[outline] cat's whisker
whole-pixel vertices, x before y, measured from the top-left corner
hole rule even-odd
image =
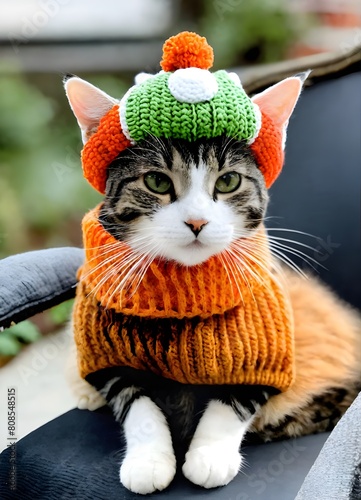
[[[111,243],[105,244],[104,244],[92,247],[84,247],[84,250],[95,250],[101,248],[109,248],[109,247],[113,248],[118,246],[122,243],[119,241]]]
[[[265,242],[267,245],[267,238],[263,236],[262,241],[263,245],[260,247],[255,247],[253,240],[250,239],[245,241],[244,239],[231,243],[231,247],[234,256],[240,264],[246,268],[249,274],[253,276],[259,283],[265,286],[269,286],[269,284],[262,279],[253,269],[255,264],[269,275],[271,279],[274,279],[270,268],[268,247],[264,248]]]
[[[113,254],[115,255],[114,253],[116,250],[120,250],[119,251],[116,255],[120,255],[124,256],[125,259],[130,252],[131,254],[131,249],[124,248],[124,245],[120,245],[117,247],[111,248],[106,250],[103,252],[98,253],[93,257],[86,260],[89,262],[91,262],[97,259],[99,259],[99,257],[105,257],[106,255]]]
[[[115,254],[108,258],[104,260],[103,260],[94,267],[93,267],[88,271],[84,274],[82,276],[80,280],[81,281],[82,281],[93,274],[98,272],[101,268],[110,263],[114,260],[120,260],[122,256],[122,254]]]
[[[125,262],[121,261],[117,264],[109,269],[107,267],[102,273],[98,273],[98,277],[104,274],[106,275],[97,283],[93,289],[94,293],[95,293],[112,277],[120,271],[119,276],[116,277],[116,280],[121,278],[122,276],[133,263],[135,261],[138,259],[138,255],[134,255]],[[109,292],[112,287],[106,292],[109,293]]]
[[[107,283],[107,281],[116,275],[118,272],[123,270],[125,266],[122,262],[120,262],[114,266],[107,268],[97,275],[98,277],[102,277],[95,285],[92,289],[93,294],[96,294],[101,287]],[[117,277],[114,279],[118,279],[118,276]],[[121,276],[120,272],[119,276]],[[130,265],[132,264],[127,264]],[[109,289],[107,292],[108,293]]]
[[[234,283],[236,284],[237,290],[241,298],[243,304],[244,306],[244,300],[242,291],[240,286],[239,279],[237,279],[237,277],[235,273],[235,267],[234,269],[235,264],[233,260],[233,259],[230,258],[229,249],[226,249],[223,253],[225,257],[227,264],[228,262],[230,272],[231,272],[234,279]]]
[[[111,251],[104,252],[99,254],[88,260],[89,263],[93,261],[94,260],[101,258],[100,262],[90,270],[90,273],[97,271],[100,268],[116,259],[123,260],[121,261],[126,260],[126,259],[134,253],[131,249],[126,249],[126,251],[124,251],[124,247],[120,247],[120,251],[116,252],[115,252],[113,248]],[[110,254],[110,256],[106,257],[106,256]]]
[[[256,255],[263,258],[265,262],[266,262],[270,252],[269,249],[269,243],[264,238],[260,241],[262,245],[255,245],[255,241],[241,239],[231,243],[231,248],[241,249],[242,251],[246,250],[251,251],[252,255]]]
[[[228,267],[225,261],[224,257],[222,253],[221,253],[217,255],[217,256],[226,272],[228,281],[231,286],[232,296],[232,300],[234,303],[234,294],[231,277],[229,273]]]
[[[319,253],[319,251],[315,248],[302,242],[299,242],[299,241],[286,238],[279,237],[271,235],[268,235],[268,239],[271,241],[282,241],[292,243],[309,249],[315,252]]]
[[[113,252],[118,247],[124,253],[118,253],[117,256],[122,258],[125,262],[128,257],[133,255],[134,251],[131,247],[125,246],[123,242],[119,242],[119,244],[115,244],[112,248],[108,249],[104,252],[96,253],[98,254],[94,257],[88,260],[88,262],[92,262],[94,260]],[[93,272],[100,267],[108,263],[108,260],[103,260],[97,267],[92,269],[92,273]],[[137,241],[146,241],[147,243],[148,237],[149,236],[145,235],[144,236],[140,236]],[[110,256],[109,261],[113,260]],[[144,245],[145,248],[148,245]]]
[[[116,279],[115,284],[118,280],[122,279],[129,269],[135,263],[143,258],[143,255],[140,254],[132,250],[132,251],[127,259],[121,261],[117,266],[116,270],[112,270],[111,274],[109,276],[114,276],[114,274],[117,274],[119,270],[121,271],[119,275]],[[112,287],[109,288],[108,293],[110,292]],[[148,245],[145,245],[145,250],[147,246]],[[102,283],[101,282],[100,287]]]
[[[282,245],[293,250],[300,252],[300,250],[289,246],[281,242],[286,242],[293,243],[296,245],[298,245],[311,250],[318,253],[317,249],[311,246],[299,241],[286,238],[279,237],[270,235],[268,233],[267,238],[268,242],[273,244]],[[255,234],[248,239],[250,239],[263,242],[265,238],[266,237],[262,234]],[[306,254],[303,254],[306,256],[312,258]]]
[[[266,237],[262,234],[256,234],[248,239],[248,243],[252,240],[257,241],[264,244],[265,238],[268,240],[268,246],[271,248],[277,249],[281,252],[283,250],[301,259],[308,265],[317,272],[317,270],[312,263],[312,262],[318,266],[326,268],[314,258],[298,249],[281,242],[286,241],[297,244],[303,247],[316,251],[314,248],[301,242],[299,242],[285,238],[276,237],[268,235]],[[289,266],[291,261],[296,267],[296,264],[286,255],[284,254],[282,255],[288,259],[287,264]],[[247,243],[244,238],[240,237],[242,238],[242,244],[246,245]],[[272,254],[277,258],[279,258],[278,255]],[[242,234],[240,231],[238,234]]]
[[[274,228],[266,227],[267,232],[270,231],[282,231],[295,233],[304,235],[310,237],[314,238],[319,241],[322,239],[318,236],[314,235],[310,233],[304,232],[303,231],[286,228],[278,228],[280,227]]]
[[[126,269],[134,260],[138,258],[138,256],[130,247],[126,253],[118,253],[101,261],[101,262],[82,277],[82,280],[90,276],[94,273],[97,272],[97,278],[108,272],[108,268],[106,267],[105,270],[99,273],[97,271],[104,266],[106,266],[112,262],[112,261],[117,260],[119,261],[119,265],[116,263],[116,270],[113,263],[107,275],[107,279],[112,275],[116,274],[117,270],[122,269],[120,268]],[[102,279],[96,286],[96,290],[105,283],[106,279]]]
[[[148,256],[148,260],[147,261],[143,263],[143,269],[137,274],[134,289],[131,294],[130,299],[136,293],[144,277],[150,266],[153,262],[156,256],[157,256],[157,252],[156,251],[152,253],[154,254]]]
[[[264,287],[272,291],[270,283],[268,282],[257,273],[253,269],[252,265],[256,264],[259,267],[263,269],[270,280],[275,283],[282,289],[282,285],[278,279],[278,276],[273,275],[270,268],[263,265],[263,262],[256,260],[253,255],[243,254],[243,258],[245,261],[245,265],[247,268],[249,273],[255,276],[255,279]]]
[[[301,251],[288,246],[288,245],[279,244],[275,244],[275,242],[270,242],[270,249],[275,248],[281,250],[283,250],[297,257],[302,260],[313,269],[317,272],[317,268],[315,268],[312,264],[312,262],[321,267],[326,268],[315,259]]]
[[[224,253],[226,260],[227,263],[229,267],[233,277],[233,282],[236,283],[238,293],[240,296],[243,304],[244,306],[244,300],[242,290],[240,285],[238,276],[236,276],[236,273],[241,275],[244,280],[245,281],[246,281],[245,276],[243,271],[232,258],[231,254],[227,248]]]
[[[131,236],[131,238],[129,238],[129,243],[131,246],[137,243],[145,241],[148,242],[150,237],[153,235],[153,230],[148,230],[150,231],[144,231],[144,233],[143,235]]]
[[[223,157],[226,150],[234,139],[231,137],[225,139],[224,144],[219,156],[221,158]]]
[[[274,241],[273,238],[268,236],[268,245],[271,251],[273,249],[281,251],[284,250],[296,256],[301,259],[305,262],[311,267],[316,270],[311,262],[312,262],[323,267],[319,262],[307,254],[296,248],[294,248],[279,241]],[[263,235],[255,235],[254,240],[257,241],[264,242],[265,236]],[[287,256],[287,257],[296,267],[296,264]],[[286,257],[286,255],[282,254],[283,255]]]
[[[246,256],[245,252],[240,252],[233,248],[228,250],[229,251],[235,259],[235,263],[238,263],[239,265],[244,267],[254,278],[254,279],[262,284],[267,285],[262,279],[260,282],[260,277],[248,264],[246,260]],[[250,289],[251,290],[248,279],[243,271],[242,274]],[[252,294],[253,296],[253,291]]]
[[[279,273],[280,267],[275,265],[272,260],[269,264],[269,253],[262,249],[257,248],[255,253],[255,247],[246,248],[245,245],[237,244],[239,245],[233,245],[240,253],[241,261],[244,259],[250,260],[249,273],[254,274],[252,263],[261,268],[269,277],[273,281],[280,287],[282,288],[283,284],[279,281],[278,277],[282,277],[284,279],[283,273]],[[259,282],[265,286],[269,287],[268,283],[259,280],[260,277],[257,275]],[[272,273],[272,269],[275,271],[276,275]]]
[[[271,248],[271,252],[274,257],[280,260],[302,277],[306,279],[308,279],[308,277],[297,264],[296,264],[285,254],[280,250],[279,249]]]
[[[121,298],[122,292],[126,284],[138,267],[140,267],[142,263],[142,260],[144,260],[145,256],[141,256],[127,271],[125,275],[119,275],[114,281],[112,286],[108,290],[105,298],[107,298],[106,306],[108,309],[109,303],[113,300],[114,296],[119,295],[119,305],[122,306]],[[112,292],[112,288],[114,288],[113,290]]]
[[[154,259],[149,255],[144,255],[137,265],[133,266],[133,268],[128,272],[127,276],[123,278],[122,282],[120,285],[120,292],[121,294],[123,289],[129,290],[133,286],[133,290],[129,297],[132,298],[138,289],[145,274]]]
[[[123,289],[132,285],[136,290],[130,295],[130,299],[139,287],[142,280],[146,272],[156,256],[158,255],[158,249],[156,245],[154,248],[149,249],[147,254],[143,255],[137,255],[137,260],[131,267],[127,272],[125,276],[123,272],[121,281],[115,280],[116,287],[109,297],[107,302],[107,306],[114,296],[115,294],[119,294],[120,299]],[[135,277],[133,279],[134,273],[137,273]],[[139,272],[139,268],[144,269]],[[112,286],[108,291],[108,294],[111,290]],[[132,278],[133,282],[129,283]]]
[[[234,254],[231,250],[230,254],[234,257],[236,257],[236,260],[234,260],[234,264],[236,268],[240,273],[250,292],[254,301],[255,301],[255,299],[252,288],[250,284],[245,271],[242,267],[245,263],[240,261]]]
[[[164,141],[161,141],[158,137],[151,133],[149,133],[149,136],[160,146],[160,150],[163,151],[165,157],[170,155],[170,153],[169,149],[167,149],[164,143]],[[152,146],[154,149],[154,144],[152,144],[152,142],[146,139],[145,138],[145,142],[147,142],[147,144]],[[156,153],[158,152],[156,151],[155,151]]]

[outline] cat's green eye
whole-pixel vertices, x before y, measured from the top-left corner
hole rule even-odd
[[[221,193],[230,193],[235,191],[239,186],[241,182],[241,176],[239,173],[235,172],[229,172],[219,177],[216,182],[215,185],[216,192]]]
[[[167,194],[171,191],[172,183],[168,176],[164,174],[157,172],[149,172],[144,177],[144,182],[148,189],[153,192],[160,194]]]

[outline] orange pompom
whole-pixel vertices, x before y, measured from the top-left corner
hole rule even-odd
[[[192,32],[184,31],[170,38],[163,44],[163,57],[160,65],[164,71],[174,71],[181,68],[196,67],[202,69],[209,69],[213,64],[214,57],[212,48],[207,42],[206,38]]]

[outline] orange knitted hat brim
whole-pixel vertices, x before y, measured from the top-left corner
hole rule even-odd
[[[116,105],[102,118],[95,134],[92,135],[85,145],[82,152],[82,163],[84,176],[93,187],[98,191],[103,194],[105,193],[107,176],[107,169],[110,164],[118,155],[122,151],[131,145],[130,141],[126,138],[121,129],[119,114],[119,106]]]

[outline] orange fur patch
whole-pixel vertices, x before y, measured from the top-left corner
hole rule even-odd
[[[287,285],[290,292],[291,302],[294,315],[294,321],[296,376],[294,383],[289,390],[271,398],[263,408],[261,414],[254,422],[254,430],[260,430],[267,425],[278,425],[287,414],[291,414],[312,401],[313,397],[320,395],[330,388],[342,388],[361,380],[361,319],[356,311],[336,297],[332,292],[314,278],[306,280],[288,271],[285,272]]]

